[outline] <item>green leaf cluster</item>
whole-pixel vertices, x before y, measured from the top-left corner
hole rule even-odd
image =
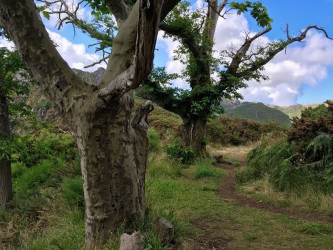
[[[0,58],[1,62],[0,69],[0,95],[5,98],[8,103],[9,107],[9,114],[11,118],[11,124],[13,128],[19,122],[21,118],[31,116],[32,114],[30,106],[26,104],[26,100],[29,94],[30,87],[34,82],[32,78],[30,73],[26,70],[25,66],[21,61],[17,52],[18,51],[11,51],[4,47],[0,47]]]
[[[202,44],[203,32],[204,24],[206,15],[205,10],[201,9],[193,10],[191,7],[191,3],[186,1],[181,1],[173,10],[170,15],[165,18],[164,23],[172,27],[177,30],[178,28],[183,33],[181,37],[190,37],[195,40],[197,44]],[[170,37],[181,42],[182,44],[182,38],[165,33],[164,36],[166,37]]]
[[[168,156],[171,158],[176,160],[183,164],[189,165],[194,163],[197,156],[194,150],[190,148],[182,147],[181,145],[177,144],[174,145],[166,147],[166,151]]]
[[[261,2],[255,2],[245,1],[244,3],[232,2],[230,3],[230,7],[236,10],[239,15],[246,12],[250,11],[251,16],[254,18],[259,26],[262,27],[270,26],[271,22],[274,21],[270,18],[268,14],[267,9]]]

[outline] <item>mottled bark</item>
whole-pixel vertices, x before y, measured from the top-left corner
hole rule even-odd
[[[6,207],[8,203],[12,198],[12,185],[11,168],[11,164],[9,159],[0,159],[0,209],[6,209]],[[8,110],[8,106],[7,102],[6,97],[0,94],[0,140],[8,138],[10,135],[9,117]]]
[[[81,159],[81,167],[84,183],[84,190],[86,219],[85,224],[86,232],[85,245],[86,249],[99,249],[101,244],[105,243],[113,230],[121,225],[128,226],[136,216],[144,216],[144,188],[148,149],[147,128],[147,115],[153,108],[149,103],[140,108],[133,119],[131,115],[134,101],[132,90],[136,88],[151,71],[154,51],[160,18],[161,9],[170,10],[179,1],[169,0],[159,0],[153,1],[141,0],[136,2],[125,21],[121,25],[115,38],[106,73],[100,86],[90,86],[78,78],[56,51],[43,25],[32,0],[1,0],[0,5],[0,22],[13,40],[23,60],[31,70],[44,92],[55,105],[75,133]],[[163,3],[170,6],[162,6]]]
[[[111,231],[122,225],[126,228],[134,222],[134,219],[139,217],[143,218],[145,208],[144,195],[145,173],[146,169],[148,149],[147,129],[148,125],[145,123],[137,123],[136,120],[142,120],[146,121],[145,117],[151,109],[150,104],[140,108],[146,112],[138,112],[138,119],[131,120],[131,112],[133,105],[133,97],[132,93],[127,93],[121,99],[117,105],[103,109],[86,116],[77,118],[77,131],[76,136],[81,158],[81,166],[84,182],[84,190],[86,209],[86,249],[94,249],[95,246],[104,242],[109,236]]]
[[[206,133],[207,119],[205,118],[196,117],[192,117],[190,118],[183,118],[182,137],[182,143],[184,147],[189,147],[193,149],[197,154],[201,155],[205,155],[206,153]]]

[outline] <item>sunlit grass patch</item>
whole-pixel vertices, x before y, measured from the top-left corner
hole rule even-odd
[[[324,194],[314,190],[312,186],[304,186],[302,193],[297,192],[289,191],[282,192],[276,189],[269,180],[267,176],[263,178],[256,181],[250,182],[238,187],[239,190],[245,194],[249,195],[257,200],[261,200],[267,203],[272,203],[288,207],[302,211],[316,212],[331,215],[333,215],[333,194]]]
[[[220,178],[222,175],[222,173],[220,169],[216,168],[213,164],[212,160],[208,159],[209,160],[202,160],[198,162],[197,163],[195,166],[194,175],[196,179],[205,178]]]

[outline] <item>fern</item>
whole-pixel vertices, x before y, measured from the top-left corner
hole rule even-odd
[[[306,148],[307,153],[310,153],[310,157],[313,159],[317,159],[321,158],[323,159],[328,158],[332,159],[333,145],[333,134],[323,133],[321,133],[311,141],[308,145],[307,150]]]

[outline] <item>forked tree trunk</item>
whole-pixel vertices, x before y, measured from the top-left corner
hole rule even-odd
[[[86,208],[86,249],[100,249],[100,245],[109,240],[110,232],[122,224],[127,225],[133,222],[133,218],[144,215],[144,187],[148,148],[147,129],[147,116],[153,106],[149,103],[139,109],[132,120],[131,113],[133,106],[133,95],[132,90],[138,87],[151,71],[156,40],[161,15],[163,19],[180,0],[158,0],[150,1],[144,0],[136,1],[132,8],[123,8],[127,1],[113,0],[108,1],[112,11],[121,22],[116,36],[113,40],[112,51],[106,72],[100,86],[89,86],[75,75],[56,50],[45,29],[37,12],[33,0],[22,0],[18,1],[0,0],[0,22],[15,43],[23,60],[29,67],[45,93],[53,103],[68,123],[74,130],[81,157],[81,167],[84,183],[84,192]]]
[[[6,207],[8,203],[12,198],[12,184],[11,169],[11,165],[10,160],[6,159],[1,159],[0,162],[0,209],[6,209]],[[9,117],[8,110],[8,106],[7,102],[6,97],[0,95],[0,140],[8,138],[10,135]]]
[[[182,139],[182,143],[184,147],[189,147],[193,149],[198,155],[205,155],[206,153],[206,131],[207,119],[205,118],[196,117],[193,117],[189,118],[183,118]]]
[[[85,245],[86,249],[93,249],[102,244],[108,239],[110,232],[121,226],[128,228],[135,220],[139,218],[143,219],[145,209],[144,194],[145,182],[146,162],[148,151],[148,146],[146,117],[152,109],[152,105],[148,103],[140,109],[135,117],[131,120],[131,113],[133,106],[133,97],[132,93],[127,93],[121,99],[118,104],[95,112],[82,118],[78,117],[76,121],[77,127],[77,131],[76,135],[81,159],[81,166],[84,182],[84,191],[86,210],[86,238]]]

